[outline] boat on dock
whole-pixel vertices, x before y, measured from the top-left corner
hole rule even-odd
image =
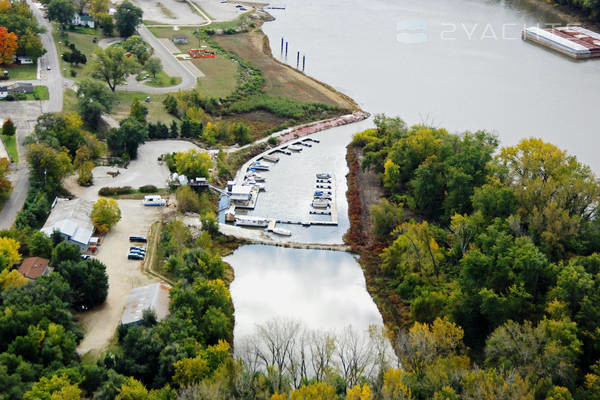
[[[312,145],[303,141],[301,142],[297,142],[293,144],[296,145],[301,145],[307,147],[312,147]]]
[[[246,175],[246,179],[250,179],[255,181],[258,182],[265,182],[265,178],[261,175],[255,172],[251,172]]]
[[[282,228],[274,228],[270,231],[273,233],[283,236],[291,236],[292,234],[292,232],[286,229]]]
[[[268,226],[270,220],[265,218],[248,216],[236,216],[235,218],[235,222],[237,226],[259,227],[264,228]]]
[[[297,145],[289,145],[287,148],[292,151],[298,152],[302,151],[302,147],[301,147]]]
[[[328,208],[330,204],[331,203],[327,200],[323,199],[317,199],[319,198],[312,200],[312,204],[311,204],[313,208]]]
[[[331,174],[327,173],[317,173],[316,176],[317,179],[331,179]]]
[[[317,184],[316,187],[318,189],[332,189],[331,185],[323,185]]]
[[[260,163],[261,162],[256,161],[250,165],[250,170],[254,169],[255,170],[261,170],[266,171],[270,170],[270,167],[268,165]]]
[[[266,154],[268,155],[263,155],[262,158],[264,160],[275,163],[279,161],[279,157],[276,156],[271,154]]]

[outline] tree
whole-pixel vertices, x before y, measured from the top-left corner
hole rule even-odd
[[[107,135],[107,141],[109,149],[115,154],[127,154],[132,159],[137,158],[137,152],[139,145],[144,143],[148,135],[148,131],[145,125],[133,118],[129,117],[120,122],[120,127],[116,129],[114,128],[109,131]]]
[[[114,27],[114,23],[113,19],[111,15],[107,13],[103,13],[103,14],[98,15],[99,25],[103,32],[105,36],[109,37],[113,35]]]
[[[141,103],[139,98],[135,98],[130,107],[130,117],[136,120],[141,123],[146,123],[146,115],[148,114],[148,110],[146,106]]]
[[[17,270],[13,270],[9,271],[8,269],[5,269],[0,272],[0,290],[5,290],[11,287],[20,287],[28,283],[29,279],[20,274]]]
[[[63,29],[71,20],[76,11],[73,1],[69,0],[51,0],[47,7],[47,11],[48,19],[60,23]]]
[[[101,20],[101,16],[108,14],[110,2],[109,0],[88,0],[87,3],[89,10],[90,15],[97,21]]]
[[[69,155],[65,152],[56,150],[43,144],[34,143],[28,146],[27,159],[31,175],[32,185],[43,188],[48,193],[55,193],[61,185],[62,180],[70,171],[72,167]]]
[[[147,43],[143,41],[141,37],[137,35],[131,36],[121,43],[121,46],[128,52],[134,55],[139,63],[142,65],[144,65],[152,53],[153,49],[149,47]]]
[[[133,73],[138,69],[138,65],[134,58],[126,56],[126,50],[119,46],[112,46],[104,50],[100,48],[95,50],[96,58],[92,66],[93,73],[96,78],[104,80],[108,85],[110,89],[114,92],[117,85],[124,83],[128,74]]]
[[[369,387],[367,384],[363,384],[363,386],[357,385],[350,389],[346,393],[345,400],[372,400],[373,396]]]
[[[521,324],[509,321],[495,330],[487,340],[485,349],[486,361],[487,366],[508,370],[515,369],[523,378],[527,377],[535,383],[544,378],[550,379],[552,383],[560,385],[569,386],[574,382],[576,362],[581,353],[581,343],[577,337],[577,331],[576,324],[567,320],[559,321],[544,319],[535,328],[529,320]]]
[[[102,234],[104,234],[110,230],[121,218],[121,212],[116,201],[117,200],[102,197],[94,204],[91,216],[92,220],[96,229]]]
[[[24,400],[56,400],[60,399],[67,400],[78,400],[81,398],[82,392],[80,388],[76,385],[71,383],[69,379],[64,375],[58,376],[54,374],[51,378],[43,377],[37,382],[33,384],[33,386],[24,396]]]
[[[78,101],[78,109],[86,124],[92,129],[96,129],[100,120],[102,113],[110,113],[115,97],[113,93],[100,82],[90,79],[86,79],[79,82],[77,93]]]
[[[12,266],[17,264],[21,260],[21,256],[19,253],[20,243],[14,239],[7,237],[0,237],[0,256],[4,256],[8,263],[8,266]]]
[[[200,212],[200,200],[198,195],[190,186],[186,185],[181,187],[176,190],[176,198],[178,210],[183,213],[190,212],[196,213]]]
[[[23,54],[30,58],[36,63],[37,59],[46,53],[45,49],[38,34],[30,29],[27,29],[24,33],[19,36],[18,41],[18,54]]]
[[[171,94],[167,94],[163,101],[163,104],[167,112],[177,117],[179,116],[178,105],[177,100],[175,96]],[[182,127],[181,132],[183,137],[189,137],[187,126],[189,126],[189,119],[184,119],[182,123]],[[185,129],[183,124],[187,124]]]
[[[108,277],[106,273],[106,266],[97,259],[91,258],[86,260],[68,261],[61,262],[56,268],[57,272],[68,282],[73,294],[73,305],[82,310],[87,310],[103,303],[106,299],[108,292]]]
[[[212,161],[210,155],[206,152],[202,152],[195,149],[191,149],[185,152],[175,153],[174,157],[176,170],[181,175],[187,176],[188,178],[205,177],[209,177],[209,169],[212,168]]]
[[[3,123],[2,128],[2,134],[6,136],[11,136],[15,135],[16,131],[16,128],[14,124],[10,118],[9,118]]]
[[[331,386],[324,382],[318,382],[304,386],[291,392],[291,400],[337,400],[338,398],[334,387]]]
[[[51,263],[52,266],[55,267],[65,262],[76,262],[80,261],[81,249],[77,244],[70,242],[64,241],[57,244],[52,252]]]
[[[89,186],[92,184],[93,174],[92,172],[95,165],[92,161],[86,161],[81,164],[77,170],[78,174],[77,182],[82,186]]]
[[[12,32],[8,32],[7,28],[0,26],[0,64],[12,63],[15,54],[18,47],[18,37]]]
[[[28,241],[28,246],[30,255],[35,256],[46,258],[50,258],[52,254],[53,246],[52,239],[45,234],[40,231],[35,231],[30,237]]]
[[[6,178],[8,171],[9,166],[11,162],[5,158],[0,158],[0,201],[5,200],[8,196],[12,188],[11,182]]]
[[[153,78],[156,78],[156,74],[158,74],[162,69],[162,64],[160,59],[156,57],[152,57],[148,59],[144,65],[144,69],[150,74],[151,74]]]
[[[143,11],[139,8],[135,6],[129,1],[125,1],[118,6],[115,15],[116,27],[122,37],[128,37],[133,35],[138,25],[141,23]]]

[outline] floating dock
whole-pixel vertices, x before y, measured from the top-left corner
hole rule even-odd
[[[576,59],[585,59],[589,58],[600,57],[600,34],[578,26],[569,26],[553,28],[542,28],[535,26],[523,29],[522,38],[552,49],[563,54]]]

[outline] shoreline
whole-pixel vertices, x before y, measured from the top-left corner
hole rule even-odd
[[[576,19],[575,23],[583,27],[597,32],[600,31],[600,22],[594,22],[580,11],[569,7],[565,5],[558,4],[551,0],[550,2],[543,0],[523,0],[524,3],[535,7],[540,10],[548,13],[560,19],[568,21],[572,19]]]

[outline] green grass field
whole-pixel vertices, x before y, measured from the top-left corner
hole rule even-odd
[[[16,140],[16,135],[10,136],[0,135],[2,140],[13,163],[17,163],[18,161],[18,154]]]
[[[91,70],[90,65],[93,52],[98,47],[96,43],[93,42],[94,38],[101,39],[101,36],[97,35],[91,35],[83,33],[70,32],[66,32],[66,38],[55,29],[53,32],[53,37],[56,44],[60,62],[60,68],[64,71],[63,75],[68,78],[76,80],[80,80],[86,78],[91,78]],[[87,64],[85,65],[71,66],[71,64],[65,62],[62,58],[63,53],[70,51],[65,42],[66,40],[74,44],[77,49],[87,56]],[[76,76],[72,76],[70,71],[75,71]]]
[[[199,84],[202,94],[208,97],[225,97],[233,92],[237,84],[238,65],[229,58],[220,55],[215,58],[205,59],[193,59],[192,61],[206,76],[199,79]],[[185,44],[175,45],[180,49],[182,53],[186,53],[190,49],[208,45],[200,41],[194,34],[195,28],[180,28],[177,32],[170,28],[160,28],[150,28],[154,35],[161,38],[171,38],[174,33],[188,35],[189,43]]]
[[[30,64],[26,65],[7,65],[0,67],[0,70],[7,70],[9,73],[9,78],[11,81],[16,80],[33,80],[37,79],[37,64]]]
[[[156,122],[160,121],[165,124],[169,125],[176,118],[167,113],[162,103],[163,100],[166,96],[166,94],[151,94],[151,95],[141,92],[132,92],[116,91],[117,99],[113,105],[113,109],[111,114],[115,119],[120,120],[125,118],[129,115],[131,103],[138,97],[148,109],[147,121],[151,122]],[[148,104],[144,100],[148,95],[151,100]]]
[[[156,77],[149,80],[143,84],[153,87],[164,87],[175,86],[181,82],[181,77],[170,77],[163,71],[162,71],[156,75]]]
[[[34,86],[34,92],[27,95],[29,100],[49,100],[49,90],[47,86]]]

